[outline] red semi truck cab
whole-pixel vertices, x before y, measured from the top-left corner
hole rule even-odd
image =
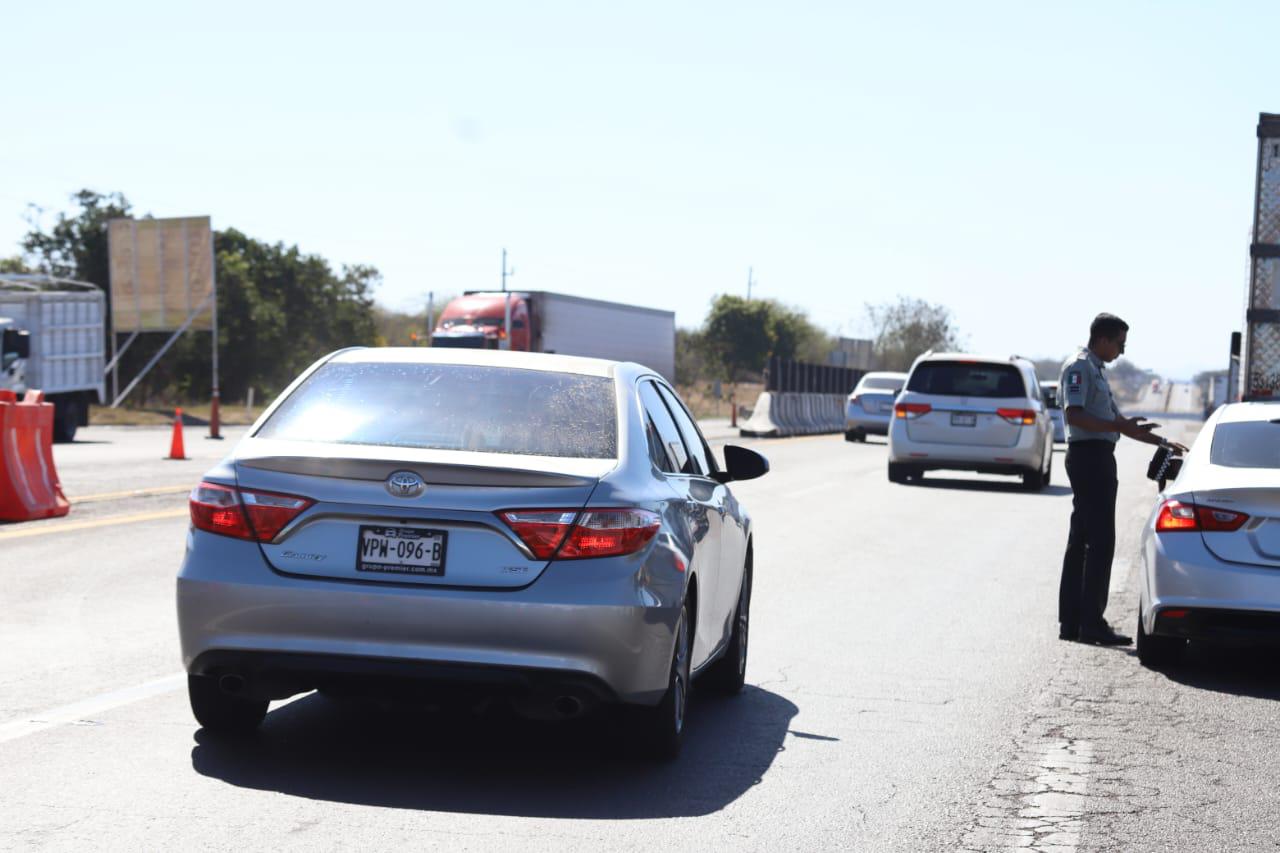
[[[530,328],[529,307],[523,295],[513,292],[505,294],[499,292],[469,294],[452,300],[443,310],[432,333],[432,346],[498,349],[506,336],[505,323],[506,300],[510,300],[511,322],[511,350],[530,351]]]

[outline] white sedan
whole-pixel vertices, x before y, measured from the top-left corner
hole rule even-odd
[[[1280,638],[1280,403],[1237,403],[1221,407],[1208,419],[1176,477],[1158,497],[1143,534],[1137,653],[1143,665],[1159,667],[1177,662],[1189,640],[1272,641]]]

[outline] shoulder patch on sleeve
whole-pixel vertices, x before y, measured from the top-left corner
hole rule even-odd
[[[1082,376],[1080,370],[1074,370],[1069,372],[1068,377],[1068,382],[1070,386],[1079,386],[1082,381]]]

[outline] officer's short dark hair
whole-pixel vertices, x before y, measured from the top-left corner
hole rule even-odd
[[[1129,325],[1119,317],[1105,312],[1097,315],[1092,322],[1090,328],[1090,344],[1101,338],[1114,341],[1123,333],[1128,331]]]

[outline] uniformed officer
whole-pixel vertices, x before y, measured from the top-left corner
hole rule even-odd
[[[1153,434],[1158,424],[1144,423],[1145,417],[1126,418],[1119,412],[1103,369],[1125,352],[1128,325],[1117,316],[1102,312],[1092,321],[1088,346],[1064,364],[1059,385],[1067,428],[1066,470],[1074,494],[1069,536],[1063,563],[1059,600],[1060,638],[1104,645],[1129,645],[1131,638],[1115,631],[1104,620],[1114,547],[1117,476],[1114,448],[1122,434],[1143,443],[1170,447],[1185,453],[1186,447]]]

